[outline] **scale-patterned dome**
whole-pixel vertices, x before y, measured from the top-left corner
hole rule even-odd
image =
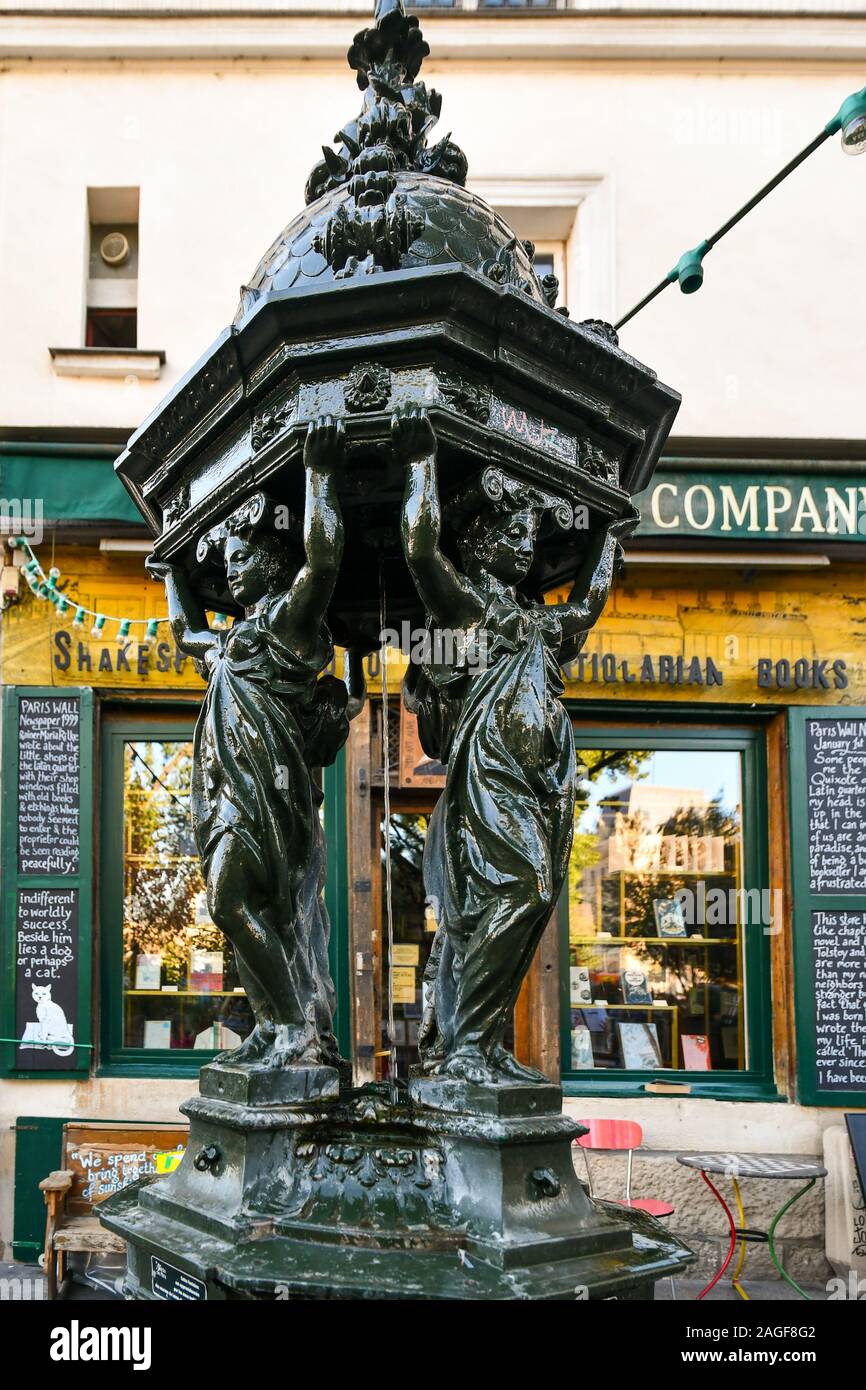
[[[543,290],[531,263],[531,244],[519,242],[503,219],[476,195],[448,180],[412,171],[396,172],[396,196],[404,202],[409,213],[417,215],[421,230],[400,258],[401,269],[457,263],[485,272],[505,283],[515,283],[538,302],[545,302]],[[336,271],[316,245],[338,205],[349,203],[349,187],[345,184],[314,201],[282,231],[259,264],[244,291],[244,309],[259,295],[270,291],[283,292],[312,281],[326,282],[335,279]]]
[[[430,149],[426,140],[442,109],[440,96],[418,79],[418,71],[428,51],[415,16],[406,16],[401,0],[377,0],[375,25],[358,33],[347,57],[365,97],[362,112],[334,137],[339,149],[323,147],[323,159],[312,172],[306,188],[307,207],[279,235],[243,289],[237,320],[246,314],[262,294],[362,275],[458,263],[484,274],[498,284],[513,286],[535,301],[554,307],[558,286],[552,274],[540,281],[533,268],[534,246],[518,240],[502,218],[464,187],[468,161],[448,136]]]

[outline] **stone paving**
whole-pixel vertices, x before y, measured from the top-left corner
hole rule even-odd
[[[763,1302],[790,1301],[802,1304],[804,1300],[784,1281],[778,1278],[774,1280],[743,1280],[743,1287],[752,1302]],[[728,1301],[735,1302],[743,1301],[725,1275],[703,1301],[708,1302]],[[704,1284],[700,1280],[678,1279],[674,1281],[677,1301],[695,1301]],[[829,1298],[826,1285],[803,1285],[811,1301],[825,1301]],[[673,1297],[669,1280],[662,1280],[656,1285],[655,1301],[671,1301]]]
[[[46,1299],[45,1277],[38,1265],[13,1262],[0,1262],[0,1302],[10,1299]],[[781,1280],[745,1280],[744,1285],[751,1301],[786,1301],[802,1302],[796,1292]],[[75,1301],[103,1301],[121,1297],[76,1280],[72,1285],[67,1297]],[[699,1280],[675,1279],[676,1299],[683,1302],[695,1300],[703,1285]],[[740,1301],[739,1296],[731,1286],[729,1279],[725,1278],[709,1293],[706,1301]],[[661,1280],[656,1287],[656,1301],[671,1301],[672,1293],[669,1280]],[[825,1301],[829,1296],[825,1285],[809,1285],[805,1288],[813,1301]]]

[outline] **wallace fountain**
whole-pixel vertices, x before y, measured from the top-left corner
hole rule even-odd
[[[680,398],[622,350],[606,323],[571,323],[552,275],[536,275],[533,248],[466,187],[467,159],[450,138],[430,141],[442,99],[417,76],[429,48],[400,0],[379,0],[373,24],[356,35],[347,57],[363,95],[361,115],[345,124],[308,179],[305,210],[284,229],[243,289],[235,320],[131,439],[116,469],[157,538],[147,567],[166,587],[174,637],[208,682],[195,737],[191,812],[213,920],[231,941],[256,1024],[240,1045],[202,1068],[184,1160],[173,1174],[129,1187],[100,1206],[101,1219],[128,1242],[127,1294],[134,1298],[651,1299],[656,1280],[683,1269],[691,1252],[643,1213],[591,1200],[575,1173],[571,1148],[580,1128],[562,1113],[561,1089],[514,1057],[504,1043],[516,997],[565,879],[573,827],[575,755],[560,675],[602,612],[636,513],[631,497],[647,486]],[[335,759],[363,695],[360,660],[380,645],[384,618],[457,634],[410,664],[404,690],[428,753],[447,763],[447,781],[426,837],[424,886],[437,920],[417,1069],[407,1080],[356,1087],[335,1040],[317,770]],[[336,641],[346,649],[345,682],[327,674]],[[228,631],[208,627],[208,610],[234,616]],[[571,585],[566,603],[545,604],[545,591]]]

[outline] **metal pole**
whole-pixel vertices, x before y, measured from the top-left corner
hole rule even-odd
[[[831,136],[832,132],[825,128],[819,134],[719,228],[701,244],[704,248],[703,255],[713,248],[721,239],[776,188]],[[675,268],[613,326],[618,330],[644,308],[670,284],[675,283],[678,277]]]

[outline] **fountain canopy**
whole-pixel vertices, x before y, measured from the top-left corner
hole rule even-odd
[[[449,504],[471,479],[493,497],[511,482],[531,491],[543,517],[538,558],[524,585],[534,594],[572,578],[587,526],[626,514],[633,494],[646,487],[679,405],[679,395],[619,348],[614,330],[599,322],[573,323],[559,304],[556,277],[536,274],[532,243],[518,239],[502,217],[466,187],[467,159],[449,136],[431,142],[442,99],[417,76],[428,49],[415,16],[406,16],[400,0],[379,0],[373,25],[357,34],[347,56],[363,94],[361,114],[339,131],[308,178],[305,209],[279,235],[243,288],[235,319],[131,438],[115,468],[154,532],[156,556],[184,565],[206,606],[229,614],[235,610],[222,574],[200,538],[245,500],[261,494],[282,506],[298,541],[303,511],[303,445],[309,421],[325,413],[343,420],[348,448],[339,486],[347,543],[330,614],[335,640],[368,649],[378,646],[380,574],[386,575],[390,623],[419,619],[421,610],[400,549],[398,520],[404,478],[390,447],[390,416],[399,406],[424,406],[436,430],[447,548],[461,513]]]

